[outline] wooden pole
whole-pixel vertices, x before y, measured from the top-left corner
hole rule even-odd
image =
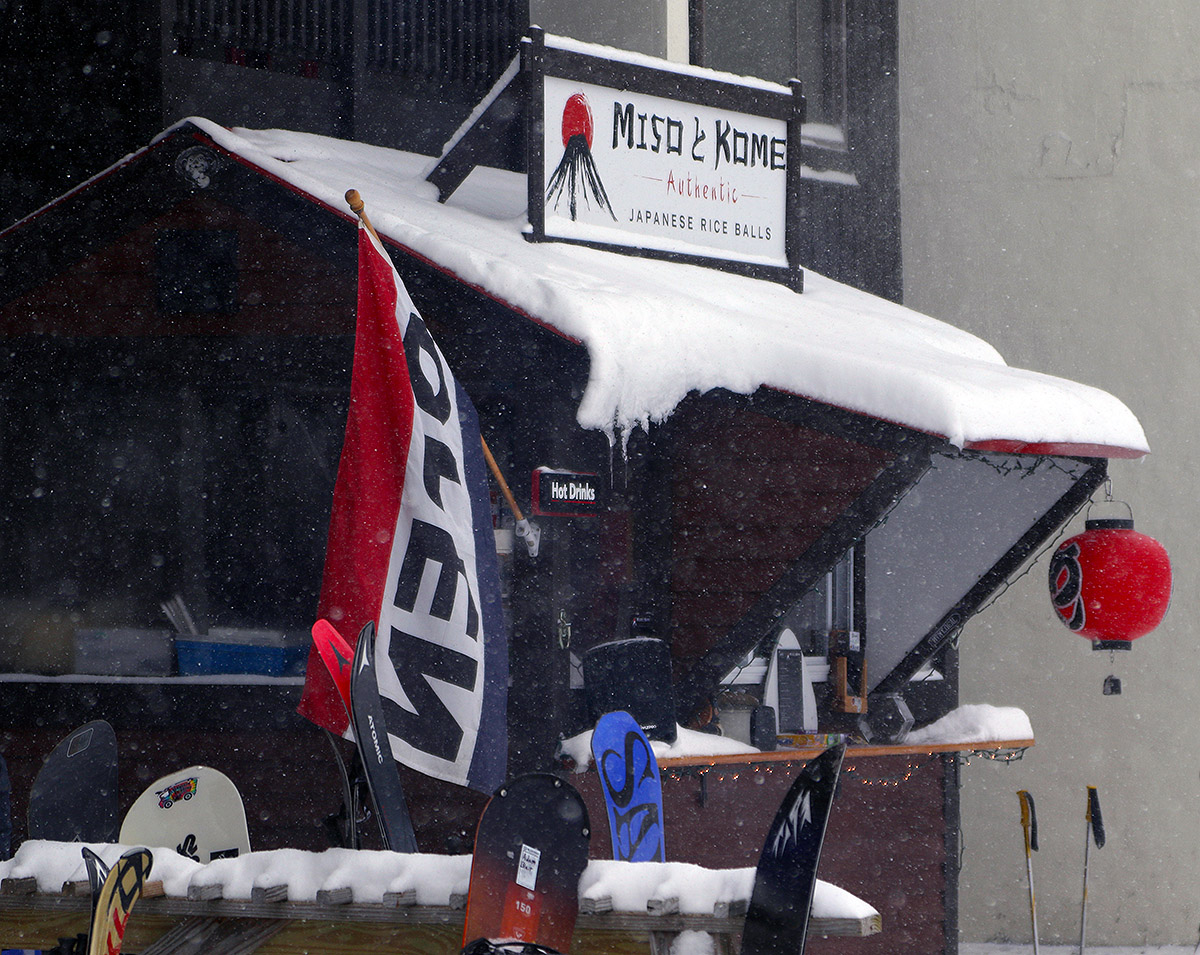
[[[489,468],[497,481],[501,491],[517,522],[525,521],[523,515],[485,440],[481,437],[481,443],[484,456]]]
[[[483,452],[488,467],[496,480],[516,522],[516,534],[524,540],[531,556],[537,557],[540,532],[537,526],[529,522],[523,515],[505,479],[486,442],[481,435],[480,439]],[[365,204],[357,190],[351,189],[345,193],[345,198],[350,208],[377,242],[382,246],[382,242],[365,211]]]
[[[365,227],[374,238],[379,241],[379,236],[365,212],[365,204],[357,190],[351,189],[345,193],[345,198],[352,211],[362,222]]]
[[[1039,947],[1032,863],[1032,852],[1038,850],[1036,813],[1032,796],[1026,790],[1019,790],[1018,794],[1021,808],[1021,822],[1023,829],[1031,916],[1032,938],[1034,955],[1038,955]]]

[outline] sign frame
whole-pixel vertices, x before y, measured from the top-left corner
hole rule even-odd
[[[696,264],[783,283],[796,292],[803,291],[803,273],[798,260],[801,190],[801,126],[806,115],[800,81],[791,80],[786,90],[736,82],[736,78],[692,68],[680,69],[656,66],[650,57],[609,58],[601,55],[603,48],[587,49],[589,45],[568,41],[562,45],[547,44],[545,32],[533,27],[521,44],[521,71],[526,77],[526,159],[529,230],[525,237],[532,242],[564,242],[644,257]],[[630,95],[671,101],[683,107],[696,107],[782,123],[786,132],[782,219],[784,264],[722,256],[720,248],[694,252],[645,246],[646,236],[630,230],[628,243],[619,240],[617,229],[607,229],[605,239],[556,234],[553,228],[547,232],[546,131],[546,78],[602,87]]]

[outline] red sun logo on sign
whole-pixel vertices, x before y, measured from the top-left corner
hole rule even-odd
[[[593,123],[591,109],[584,93],[574,93],[567,100],[563,108],[561,131],[564,153],[548,183],[546,194],[547,201],[552,200],[556,209],[564,191],[568,198],[569,215],[572,220],[577,219],[577,196],[581,191],[585,204],[607,210],[611,217],[616,220],[591,152],[593,137]]]
[[[564,107],[561,126],[563,147],[567,146],[572,136],[579,135],[583,136],[590,151],[593,140],[593,122],[590,107],[586,98],[582,93],[575,93],[567,101]]]

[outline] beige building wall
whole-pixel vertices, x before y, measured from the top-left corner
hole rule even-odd
[[[967,625],[962,641],[962,701],[1021,706],[1032,720],[1038,744],[1010,767],[973,759],[963,771],[962,810],[965,845],[961,878],[961,936],[964,941],[1029,940],[1031,932],[1017,789],[1028,789],[1036,797],[1042,849],[1032,858],[1042,943],[1079,942],[1086,785],[1098,785],[1108,834],[1107,846],[1091,855],[1088,944],[1197,944],[1200,921],[1200,657],[1196,629],[1200,549],[1196,422],[1200,405],[1200,4],[1187,0],[901,0],[901,184],[905,302],[995,343],[1010,363],[1085,381],[1122,397],[1142,421],[1154,453],[1139,462],[1111,462],[1112,495],[1132,505],[1138,529],[1159,539],[1172,555],[1174,599],[1165,624],[1112,661],[1052,617],[1047,591],[1047,554],[990,609]],[[1111,672],[1123,679],[1123,695],[1102,696],[1102,680]]]

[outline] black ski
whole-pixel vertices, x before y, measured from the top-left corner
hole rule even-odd
[[[783,801],[768,832],[756,872],[741,945],[741,955],[803,955],[821,849],[845,750],[845,744],[837,744],[809,762],[800,772]]]
[[[378,688],[375,664],[375,625],[371,621],[360,632],[352,666],[350,692],[352,726],[385,846],[396,851],[413,853],[417,851],[415,835],[389,740]]]

